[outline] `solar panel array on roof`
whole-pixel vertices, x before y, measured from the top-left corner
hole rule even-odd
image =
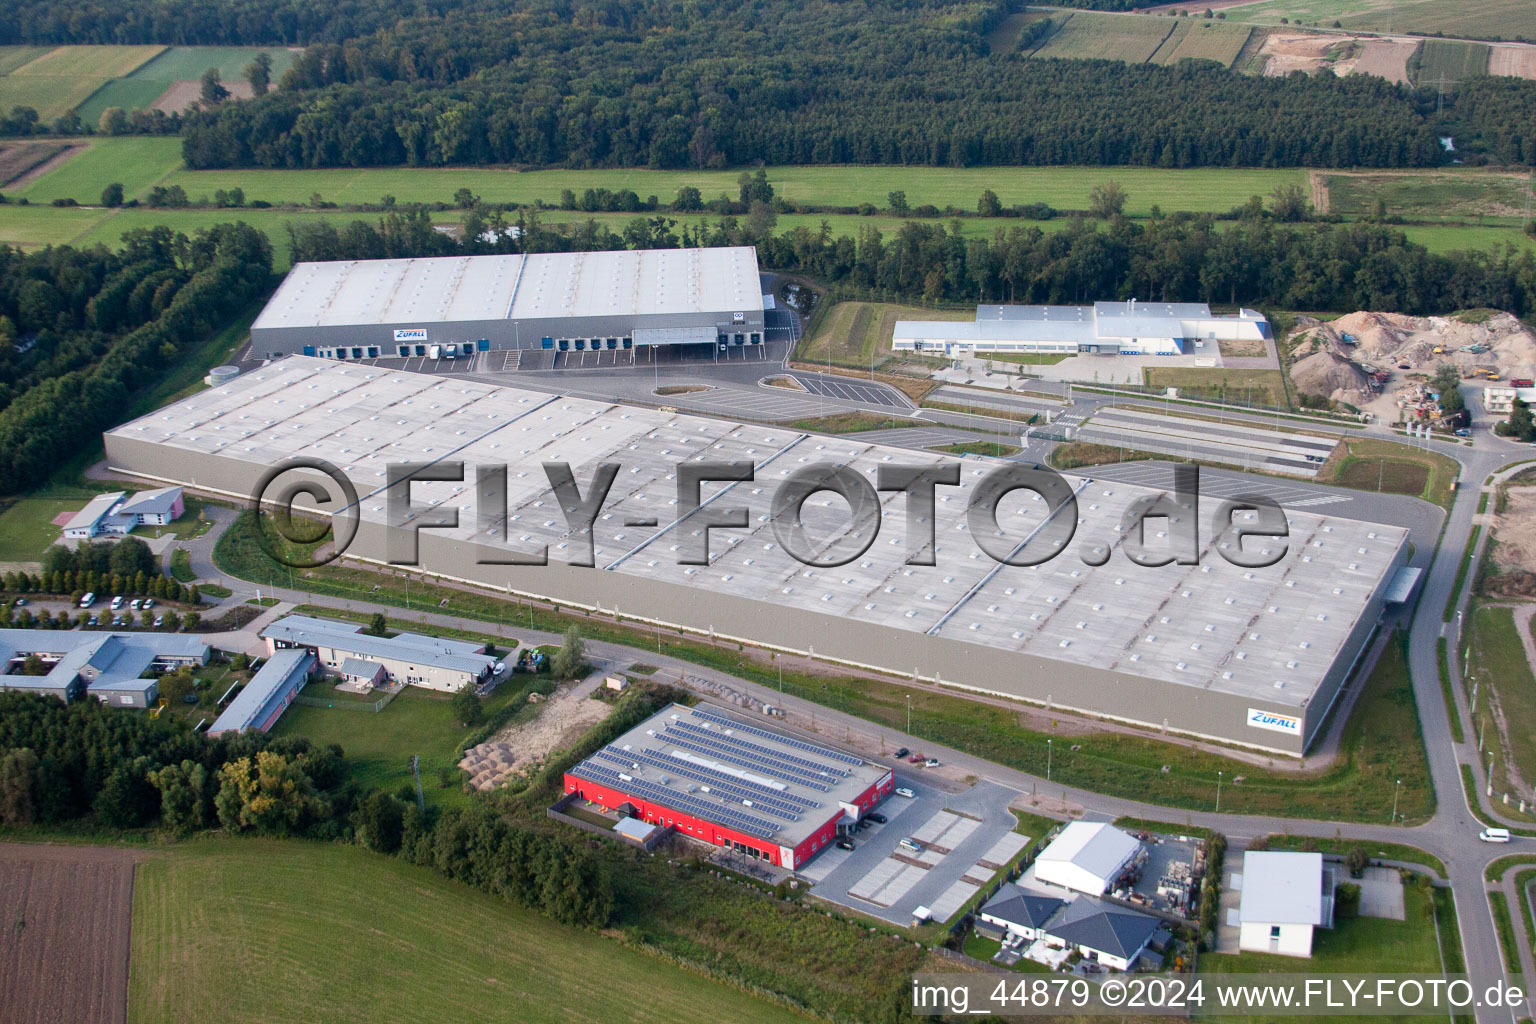
[[[776,775],[785,778],[781,773],[768,770],[759,762],[727,752],[701,742],[697,742],[687,737],[668,734],[662,738],[674,746],[716,758],[721,761],[767,775]],[[805,778],[795,777],[793,781],[798,785],[807,786],[822,792],[829,792],[832,787],[826,783],[813,778]]]
[[[728,782],[717,781],[702,771],[692,770],[686,762],[669,763],[661,758],[645,753],[626,752],[610,746],[596,752],[593,757],[623,766],[626,771],[642,771],[647,766],[694,779],[702,785],[701,791],[715,795],[723,794],[737,799],[747,806],[753,806],[786,821],[798,821],[800,808],[789,802],[747,791]]]
[[[666,726],[669,733],[674,729],[681,730],[691,738],[727,751],[738,753],[745,757],[758,759],[759,763],[782,777],[804,777],[817,780],[831,780],[848,774],[811,761],[786,754],[780,755],[768,748],[713,730],[707,729],[684,722],[677,722]]]
[[[776,793],[767,787],[667,753],[653,747],[641,752],[621,751],[622,755],[642,763],[694,779],[717,791],[729,793],[768,807],[775,807],[797,817],[810,808],[820,807],[819,802],[793,798],[789,793]]]
[[[778,743],[815,753],[820,756],[856,766],[861,766],[866,762],[855,756],[810,743],[721,716],[695,709],[693,713],[693,717],[726,726],[734,730],[770,739]]]
[[[647,798],[667,807],[689,812],[707,820],[721,821],[733,827],[763,839],[771,839],[781,828],[776,823],[737,810],[732,806],[715,803],[632,776],[612,770],[589,759],[578,766],[574,773]]]

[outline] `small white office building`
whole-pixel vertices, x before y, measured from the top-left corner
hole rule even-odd
[[[1241,950],[1304,957],[1311,956],[1314,928],[1332,928],[1334,904],[1334,874],[1319,853],[1268,851],[1245,852],[1240,880],[1241,894],[1239,912]]]

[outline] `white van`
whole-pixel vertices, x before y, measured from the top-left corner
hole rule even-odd
[[[1505,828],[1487,828],[1479,833],[1479,839],[1485,842],[1498,843],[1509,843],[1511,840],[1511,834],[1509,830]]]
[[[434,344],[428,347],[428,357],[435,360],[442,358],[443,352],[442,346]]]
[[[83,609],[91,607],[95,602],[95,596],[93,592],[87,592],[80,598],[79,607]]]
[[[125,599],[121,596],[114,596],[110,605],[110,609],[114,611],[121,609]]]

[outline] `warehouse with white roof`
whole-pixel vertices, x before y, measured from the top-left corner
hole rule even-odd
[[[1089,306],[1013,305],[978,305],[974,321],[898,321],[893,330],[893,349],[952,357],[969,356],[984,358],[993,353],[1028,353],[1066,355],[1180,355],[1202,353],[1216,355],[1219,341],[1262,340],[1269,336],[1269,325],[1262,313],[1244,308],[1234,315],[1216,315],[1203,303],[1154,303],[1131,301],[1101,301]]]
[[[678,345],[752,345],[763,341],[764,312],[755,247],[729,247],[469,256],[297,263],[252,325],[252,354],[266,359],[294,353],[345,360],[416,356],[468,356],[478,351],[539,349],[561,351],[622,350]]]
[[[1034,869],[1036,880],[1092,896],[1102,895],[1113,887],[1121,875],[1145,858],[1141,844],[1132,836],[1106,823],[1077,821],[1068,824],[1035,860]]]
[[[1208,529],[1219,502],[1201,502],[1197,564],[1136,565],[1127,556],[1124,517],[1134,502],[1160,493],[1122,483],[1067,475],[1076,502],[1076,532],[1056,557],[1032,566],[997,563],[979,548],[966,511],[978,485],[1006,463],[886,447],[857,438],[624,406],[467,380],[294,356],[126,423],[104,435],[108,464],[116,471],[246,500],[261,473],[297,455],[327,460],[356,487],[360,520],[348,559],[388,563],[387,526],[385,488],[391,464],[463,462],[463,481],[414,481],[410,490],[421,571],[447,579],[689,631],[1166,730],[1293,754],[1305,751],[1375,627],[1409,543],[1403,528],[1288,509],[1289,538],[1260,546],[1275,563],[1263,569],[1234,566],[1230,541]],[[906,493],[880,491],[878,533],[836,542],[852,548],[851,561],[821,568],[788,556],[769,520],[770,503],[788,474],[828,463],[873,480],[879,468],[958,466],[958,486],[938,486],[933,520],[915,514],[910,545]],[[678,466],[706,461],[751,463],[755,479],[701,487],[709,512],[740,506],[746,526],[708,530],[708,564],[683,564],[684,548],[706,541],[704,526],[679,497]],[[546,462],[567,463],[585,495],[600,463],[620,465],[590,534],[573,533],[543,467]],[[1039,494],[1016,489],[998,503],[999,532],[1011,539],[1034,535],[1047,515]],[[823,492],[804,504],[803,517],[812,535],[843,537],[849,510],[843,498]],[[504,512],[478,494],[475,466],[506,465]],[[909,564],[932,527],[935,565]],[[547,566],[508,563],[547,550]],[[1162,544],[1165,530],[1148,525],[1147,544]]]

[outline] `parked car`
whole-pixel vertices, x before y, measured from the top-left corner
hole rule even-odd
[[[160,615],[155,618],[154,623],[154,627],[159,628],[164,625],[164,616]]]
[[[130,605],[130,609],[135,610],[139,610],[142,603],[142,599],[136,598],[131,600]]]
[[[922,852],[922,846],[913,838],[908,837],[900,840],[897,846],[901,849],[911,853],[918,853]]]
[[[119,595],[113,597],[110,606],[111,611],[116,611],[122,608],[124,601],[123,596]]]
[[[1471,432],[1469,428],[1459,428],[1454,431],[1456,436],[1465,438],[1470,436]]]
[[[855,850],[855,845],[849,838],[840,838],[836,840],[835,844],[838,848],[850,851]]]
[[[13,602],[13,606],[18,607],[24,607],[28,605],[28,600],[24,598],[18,598]]]
[[[888,819],[884,815],[877,812],[872,812],[866,815],[866,820],[874,822],[876,824],[886,824]]]
[[[1479,833],[1479,839],[1485,842],[1500,843],[1507,843],[1511,842],[1511,834],[1509,830],[1505,828],[1487,828]]]
[[[154,608],[155,602],[153,598],[145,598],[142,604],[142,609],[146,610]]]
[[[929,758],[924,762],[924,766],[930,768],[940,766],[940,761],[933,758]]]
[[[96,615],[92,615],[89,619],[88,625],[95,626],[99,625],[99,617]]]
[[[88,592],[80,598],[79,607],[83,609],[91,607],[95,602],[95,596],[93,592]]]
[[[908,757],[908,762],[915,764],[921,763],[925,759],[923,754],[919,753],[914,753]]]
[[[915,797],[914,791],[909,788],[901,787],[894,790],[895,795],[910,799]]]
[[[895,752],[893,756],[896,760],[905,757],[910,753],[909,749],[905,747],[901,747]]]

